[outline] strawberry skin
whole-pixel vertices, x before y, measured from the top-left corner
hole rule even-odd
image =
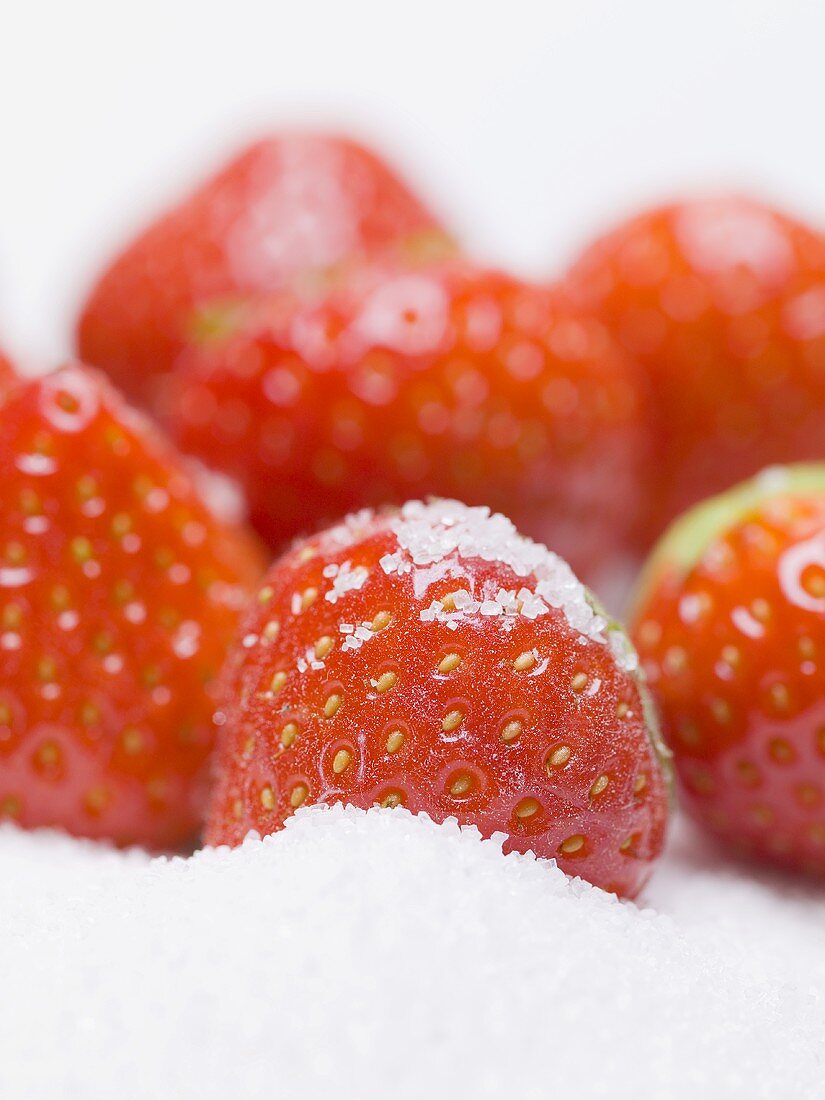
[[[14,377],[14,370],[10,359],[6,356],[0,347],[0,385],[4,385],[8,382],[12,381]]]
[[[727,488],[769,464],[821,458],[825,426],[825,238],[778,212],[746,198],[731,197],[678,203],[643,213],[592,245],[575,267],[566,285],[576,300],[594,311],[644,367],[656,406],[651,420],[658,450],[658,499],[653,499],[645,537],[648,544],[674,516],[708,495]]]
[[[207,510],[179,456],[96,375],[73,365],[40,379],[20,383],[6,398],[0,420],[0,461],[5,477],[0,515],[0,816],[27,827],[59,826],[75,834],[160,848],[177,846],[195,835],[203,816],[205,769],[213,738],[214,680],[243,603],[261,573],[257,548]]]
[[[0,347],[0,397],[12,386],[17,377],[14,367],[10,359],[6,356]]]
[[[244,486],[254,524],[273,547],[358,508],[437,494],[508,511],[519,527],[569,559],[577,571],[591,580],[595,566],[621,553],[640,507],[646,473],[645,420],[634,363],[613,344],[602,325],[568,304],[554,289],[522,283],[501,273],[453,262],[422,269],[375,267],[353,273],[322,301],[310,304],[284,294],[252,302],[212,319],[217,336],[188,347],[177,364],[168,418],[179,446],[230,474]]]
[[[125,250],[102,275],[84,305],[77,327],[77,346],[81,359],[108,372],[123,390],[142,403],[153,404],[159,378],[169,371],[174,357],[191,328],[193,305],[209,299],[231,299],[240,293],[272,289],[290,283],[311,284],[323,272],[357,256],[446,247],[448,240],[432,215],[388,166],[370,151],[342,137],[313,134],[279,134],[253,144],[152,225]]]
[[[743,853],[820,874],[825,873],[825,559],[825,469],[824,465],[777,468],[693,510],[675,524],[655,553],[645,575],[634,618],[633,636],[661,711],[665,737],[673,751],[686,807],[714,834]]]
[[[226,665],[213,799],[206,834],[209,844],[238,844],[251,828],[264,835],[279,829],[298,806],[321,802],[398,806],[477,826],[483,835],[504,831],[507,850],[532,851],[602,887],[630,897],[639,891],[662,847],[668,810],[666,771],[636,672],[635,654],[620,629],[606,619],[565,563],[543,547],[519,536],[505,517],[449,501],[406,504],[399,513],[363,511],[290,550],[271,570],[242,626],[238,644]]]

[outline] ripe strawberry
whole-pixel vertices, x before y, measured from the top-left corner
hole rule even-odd
[[[10,360],[3,352],[0,347],[0,387],[4,387],[14,380],[15,374],[13,366]]]
[[[277,288],[297,280],[302,286],[317,280],[321,273],[359,255],[416,252],[447,246],[447,239],[430,212],[376,155],[344,138],[310,134],[281,134],[258,142],[239,155],[131,243],[98,280],[79,317],[77,336],[78,351],[82,359],[107,371],[130,396],[150,405],[155,397],[153,384],[170,369],[172,360],[193,325],[193,305],[212,298],[232,299],[239,293]]]
[[[641,214],[592,246],[573,270],[568,287],[576,299],[597,313],[629,351],[640,359],[648,375],[656,405],[653,423],[659,454],[658,501],[654,501],[647,532],[648,542],[683,508],[746,477],[768,464],[822,457],[825,432],[825,238],[781,214],[744,197],[678,203]]]
[[[758,478],[696,508],[673,526],[652,558],[639,599],[633,634],[664,720],[664,733],[673,750],[688,809],[721,839],[761,858],[825,874],[825,563],[825,469],[825,465],[768,470]]]
[[[633,364],[611,342],[602,326],[565,303],[555,291],[459,263],[420,270],[369,268],[312,305],[281,294],[212,319],[218,337],[190,346],[178,362],[168,418],[179,444],[237,478],[246,492],[254,524],[273,546],[360,507],[438,494],[506,510],[527,533],[548,543],[591,580],[595,566],[620,552],[641,503],[645,432]]]
[[[506,848],[556,858],[565,870],[622,895],[639,891],[663,845],[667,814],[666,768],[636,672],[636,656],[621,629],[607,621],[564,561],[519,534],[505,517],[447,500],[408,504],[398,513],[361,512],[293,549],[274,565],[241,627],[241,640],[224,673],[226,704],[220,720],[216,786],[207,827],[208,842],[238,844],[249,829],[271,834],[304,803],[344,801],[362,807],[403,805],[442,821],[449,816],[477,825],[482,834],[507,833]]]
[[[142,419],[133,414],[103,380],[77,367],[67,367],[46,377],[18,384],[4,403],[0,423],[0,464],[4,472],[3,504],[0,508],[0,815],[26,826],[60,826],[76,834],[160,847],[177,845],[195,833],[203,815],[204,767],[212,742],[213,681],[245,597],[259,575],[257,554],[245,537],[214,517],[198,495],[182,462]]]

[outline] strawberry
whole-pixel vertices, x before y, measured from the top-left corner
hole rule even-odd
[[[10,359],[6,356],[0,347],[0,387],[4,387],[14,379],[15,375],[14,369]]]
[[[620,553],[642,498],[645,430],[633,363],[614,346],[601,324],[573,309],[554,291],[460,262],[419,269],[370,267],[331,291],[323,301],[309,304],[282,293],[212,317],[213,338],[190,346],[178,360],[168,416],[177,443],[241,481],[254,523],[273,547],[357,508],[435,493],[506,510],[527,533],[548,543],[591,580],[595,567]]]
[[[659,455],[657,488],[645,534],[648,542],[682,509],[749,476],[768,464],[822,457],[825,432],[825,238],[788,217],[748,199],[734,197],[673,204],[641,214],[596,243],[575,266],[567,286],[574,298],[594,311],[644,367],[656,403],[652,420]]]
[[[5,477],[0,515],[0,818],[12,818],[25,827],[60,826],[75,834],[159,847],[178,845],[195,834],[203,814],[204,772],[212,741],[213,683],[246,596],[259,576],[259,557],[246,536],[215,517],[206,507],[181,460],[147,423],[130,411],[101,378],[72,365],[40,379],[20,383],[5,400],[0,421],[0,461]]]
[[[151,405],[155,399],[158,380],[170,369],[174,356],[193,325],[193,305],[207,299],[233,299],[238,293],[272,289],[297,280],[304,288],[318,279],[323,272],[359,255],[429,251],[450,246],[433,216],[377,156],[345,138],[313,134],[279,134],[256,143],[236,157],[132,242],[102,275],[83,307],[76,334],[80,358],[107,371],[132,398]]]
[[[478,826],[482,834],[507,833],[505,848],[555,858],[565,870],[620,894],[633,895],[641,888],[662,848],[667,816],[666,764],[649,717],[633,651],[621,629],[608,621],[564,561],[521,535],[505,517],[449,501],[406,504],[400,512],[362,512],[298,545],[273,566],[241,626],[240,640],[225,669],[214,793],[206,833],[209,844],[238,844],[249,829],[272,834],[300,806],[318,802],[397,807]]]
[[[825,465],[776,468],[694,509],[675,524],[651,558],[634,615],[633,635],[663,717],[665,735],[673,751],[686,805],[706,827],[728,844],[762,859],[821,873],[825,872],[825,567]]]

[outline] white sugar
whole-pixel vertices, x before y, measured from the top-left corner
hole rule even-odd
[[[619,666],[633,673],[639,666],[639,658],[634,646],[623,630],[613,628],[608,631],[608,641],[612,652]]]
[[[501,604],[493,600],[486,600],[482,602],[479,610],[481,615],[486,616],[498,616],[502,614],[504,610]]]
[[[455,599],[455,607],[469,616],[476,613],[490,617],[522,615],[534,619],[548,612],[550,607],[561,609],[571,627],[585,637],[601,643],[608,642],[608,621],[593,605],[584,587],[564,560],[540,544],[520,535],[510,520],[483,507],[469,507],[456,501],[438,500],[426,504],[418,501],[408,502],[390,523],[398,541],[398,551],[381,559],[381,567],[389,574],[402,572],[405,567],[427,567],[454,558],[501,562],[522,578],[534,578],[534,587],[523,586],[516,594],[502,589],[492,598],[488,593],[481,603],[472,609]],[[423,621],[444,620],[432,606],[420,614]],[[614,650],[625,662],[625,651]]]
[[[359,590],[365,584],[370,572],[362,566],[352,568],[351,562],[345,561],[340,567],[336,566],[334,574],[332,587],[325,593],[325,599],[333,604],[350,592]],[[324,575],[330,577],[329,566],[324,571]]]
[[[188,860],[152,860],[54,836],[0,828],[0,1096],[25,1097],[209,1100],[306,1096],[361,1100],[385,1094],[399,1100],[454,1096],[638,1100],[642,1097],[729,1100],[821,1095],[825,982],[823,891],[764,876],[753,880],[688,833],[679,834],[642,907],[624,904],[529,857],[503,857],[498,844],[450,824],[439,827],[401,811],[314,810],[300,810],[284,832],[233,851],[206,851]]]
[[[375,635],[368,623],[364,622],[357,626],[347,623],[340,624],[339,631],[345,636],[342,649],[347,652],[359,650],[364,642],[371,640]]]
[[[397,574],[401,575],[410,572],[412,568],[411,562],[405,560],[403,555],[397,553],[384,555],[380,560],[379,564],[383,570],[387,575]]]

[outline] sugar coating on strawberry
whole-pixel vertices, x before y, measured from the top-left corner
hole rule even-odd
[[[627,349],[643,363],[656,405],[652,423],[659,455],[647,540],[653,539],[672,518],[697,501],[737,483],[769,464],[821,458],[825,427],[825,237],[777,211],[747,198],[724,197],[672,204],[640,214],[593,245],[576,264],[566,285],[576,300],[595,311]]]
[[[634,617],[633,636],[661,711],[664,734],[674,754],[687,808],[714,833],[743,852],[819,874],[825,873],[825,694],[822,687],[825,664],[825,465],[776,468],[685,515],[666,536],[649,564]]]
[[[0,515],[0,816],[27,827],[60,826],[76,834],[160,847],[177,845],[195,836],[203,815],[207,760],[213,740],[214,683],[241,608],[261,573],[258,552],[246,535],[217,520],[197,493],[181,457],[98,376],[73,365],[40,379],[20,383],[6,399],[0,420],[0,458],[5,480]]]
[[[668,811],[666,765],[646,707],[634,650],[621,630],[607,619],[563,560],[520,535],[505,517],[449,501],[406,504],[399,513],[363,511],[293,548],[272,568],[242,625],[240,640],[226,667],[213,800],[207,828],[208,842],[238,844],[250,829],[271,834],[302,804],[346,802],[362,807],[402,805],[442,821],[449,816],[478,826],[483,835],[505,832],[507,848],[555,858],[564,869],[620,894],[635,895],[662,849]]]
[[[84,305],[78,324],[77,341],[80,358],[107,371],[132,398],[151,405],[157,392],[154,383],[170,369],[173,357],[195,324],[192,307],[203,301],[232,299],[238,294],[296,284],[306,290],[328,270],[362,255],[419,253],[449,247],[447,238],[433,216],[384,162],[364,147],[339,136],[297,133],[274,135],[248,148],[153,224],[124,250],[103,274]]]
[[[168,418],[179,445],[237,478],[245,490],[255,526],[275,548],[355,509],[437,494],[506,511],[525,533],[549,544],[590,580],[597,564],[621,554],[640,508],[647,470],[645,420],[634,364],[613,342],[601,324],[568,304],[556,291],[463,263],[451,262],[420,269],[379,266],[353,273],[322,301],[308,304],[285,294],[249,303],[214,319],[215,338],[193,343],[178,361]]]

